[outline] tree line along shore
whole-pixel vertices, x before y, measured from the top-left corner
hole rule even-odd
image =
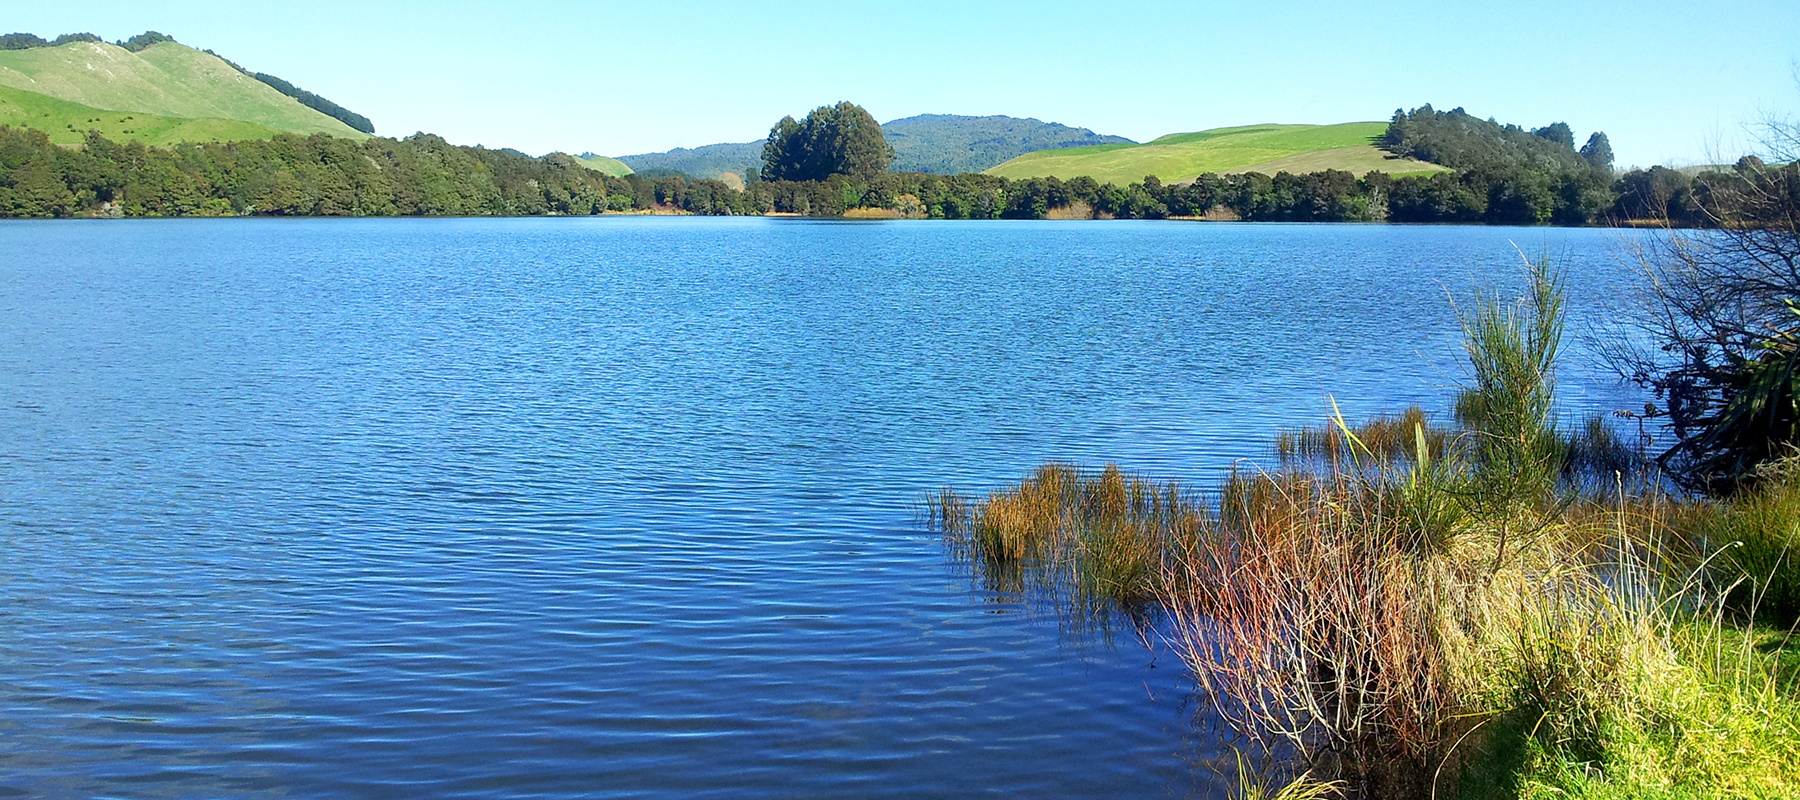
[[[514,150],[454,145],[432,134],[358,140],[319,135],[153,147],[90,133],[79,147],[57,146],[40,131],[0,126],[0,217],[351,216],[516,216],[636,213],[959,219],[1192,219],[1269,221],[1596,225],[1648,220],[1684,226],[1708,226],[1707,198],[1795,166],[1767,165],[1750,156],[1731,166],[1693,172],[1658,167],[1615,175],[1609,141],[1599,132],[1578,150],[1564,123],[1531,130],[1428,107],[1396,112],[1379,144],[1388,153],[1440,164],[1452,171],[1413,176],[1345,172],[1204,174],[1192,180],[1165,184],[1154,176],[1123,186],[1082,177],[1012,179],[976,173],[949,175],[889,172],[892,153],[875,121],[857,105],[842,103],[776,124],[764,149],[764,167],[743,187],[679,174],[608,176],[561,152],[536,158]]]

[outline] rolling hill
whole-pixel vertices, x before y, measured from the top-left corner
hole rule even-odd
[[[633,169],[620,161],[616,159],[591,153],[584,153],[577,156],[571,156],[578,163],[587,168],[609,175],[620,177],[633,173]]]
[[[301,134],[323,133],[362,140],[368,135],[313,109],[238,70],[216,56],[168,40],[135,52],[106,42],[78,41],[59,46],[0,51],[0,85],[109,112],[137,112],[181,120],[242,121],[273,131]],[[211,129],[225,130],[215,125],[193,125],[188,128],[197,135]],[[57,113],[42,108],[39,113]]]
[[[1131,144],[1129,139],[1032,119],[1001,116],[920,115],[882,123],[884,135],[895,150],[892,171],[943,174],[983,171],[1016,156],[1037,151],[1094,145]],[[636,171],[672,170],[703,178],[722,178],[727,174],[745,176],[751,168],[761,168],[763,141],[739,143],[724,143],[652,153],[622,156],[617,159]]]
[[[82,143],[88,130],[97,130],[112,141],[136,141],[155,146],[165,146],[187,141],[222,141],[273,138],[279,131],[254,123],[227,119],[166,117],[147,113],[104,110],[10,87],[0,86],[0,124],[46,131],[52,143],[69,145]]]
[[[1270,124],[1223,128],[1164,136],[1145,144],[1119,144],[1040,151],[1022,155],[985,171],[989,174],[1015,179],[1052,176],[1065,179],[1083,176],[1120,185],[1142,181],[1146,175],[1155,175],[1165,183],[1190,180],[1202,174],[1255,171],[1270,174],[1284,170],[1295,174],[1337,168],[1360,174],[1377,170],[1397,175],[1441,172],[1446,168],[1422,161],[1394,157],[1376,148],[1373,143],[1386,131],[1387,122],[1358,122],[1332,125],[1292,125]]]

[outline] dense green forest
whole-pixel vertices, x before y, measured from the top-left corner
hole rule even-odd
[[[0,35],[0,50],[25,50],[44,47],[53,47],[76,42],[105,42],[100,36],[89,33],[64,34],[53,40],[46,40],[34,34],[19,32]]]
[[[1550,222],[1568,225],[1586,224],[1607,218],[1613,205],[1611,150],[1604,133],[1594,133],[1583,151],[1576,151],[1569,126],[1559,122],[1532,131],[1470,116],[1460,108],[1440,113],[1427,104],[1411,112],[1396,111],[1380,146],[1389,152],[1447,166],[1456,172],[1397,182],[1390,203],[1390,219],[1397,221],[1440,221],[1527,224]]]
[[[421,134],[403,140],[371,139],[359,142],[320,134],[304,137],[285,134],[272,139],[183,145],[167,149],[116,143],[92,134],[81,148],[58,148],[40,131],[0,128],[0,215],[26,217],[72,216],[379,215],[507,215],[584,214],[637,207],[638,193],[632,186],[579,165],[571,157],[555,155],[540,159],[502,151],[450,145],[439,137]]]
[[[764,146],[762,177],[769,180],[820,181],[836,175],[843,175],[867,183],[888,172],[895,151],[886,141],[881,127],[865,109],[848,101],[819,107],[798,121],[786,116],[772,127]]]
[[[1700,209],[1720,186],[1742,180],[1759,162],[1694,175],[1660,167],[1612,176],[1609,145],[1600,133],[1578,151],[1565,124],[1529,131],[1427,107],[1397,114],[1384,147],[1447,161],[1458,171],[1417,178],[1342,172],[1204,175],[1193,181],[1166,185],[1152,177],[1123,187],[1086,178],[1011,180],[990,175],[881,172],[876,166],[884,152],[860,115],[839,129],[858,132],[862,157],[814,172],[799,122],[778,123],[772,139],[796,145],[789,166],[808,180],[761,180],[739,189],[720,181],[673,175],[605,176],[560,153],[536,159],[513,150],[455,146],[432,134],[358,142],[321,135],[158,148],[112,142],[92,134],[80,148],[57,147],[41,132],[0,127],[0,217],[243,215],[586,215],[611,211],[737,215],[780,213],[835,217],[850,212],[887,216],[953,219],[1139,218],[1197,217],[1259,221],[1356,221],[1597,224],[1636,220],[1665,220],[1684,225],[1710,224]]]

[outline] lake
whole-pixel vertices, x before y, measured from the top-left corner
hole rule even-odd
[[[1463,375],[1453,297],[1523,285],[1520,253],[1547,252],[1569,271],[1571,319],[1561,390],[1567,413],[1641,406],[1643,397],[1608,378],[1576,338],[1631,281],[1615,249],[1642,234],[1616,230],[1125,222],[844,222],[764,219],[592,218],[488,220],[201,220],[0,223],[0,796],[69,797],[1114,797],[1214,796],[1233,761],[1176,658],[1159,646],[1073,635],[1027,601],[984,594],[917,519],[925,494],[945,485],[984,493],[1053,458],[1207,485],[1236,463],[1264,457],[1278,429],[1323,420],[1334,397],[1351,419],[1416,403],[1443,412]]]

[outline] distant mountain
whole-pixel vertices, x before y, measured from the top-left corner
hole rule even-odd
[[[980,172],[1021,154],[1044,150],[1104,144],[1132,144],[1131,140],[1039,120],[999,116],[920,115],[883,123],[883,133],[895,150],[894,171],[945,174]],[[639,173],[654,170],[671,170],[702,178],[721,178],[730,173],[742,177],[761,167],[762,141],[705,145],[697,148],[678,148],[664,152],[622,156],[617,159]]]
[[[655,170],[670,170],[701,178],[721,178],[727,174],[734,174],[741,178],[747,177],[751,169],[761,170],[762,162],[761,157],[764,141],[740,143],[726,143],[707,145],[696,148],[676,148],[666,152],[621,156],[616,159],[638,173]]]
[[[953,174],[983,171],[1018,156],[1034,152],[1095,145],[1133,144],[1132,140],[1035,119],[1000,116],[919,115],[883,123],[883,133],[895,150],[894,171]]]
[[[14,37],[6,43],[15,49],[0,49],[0,85],[104,112],[138,112],[166,119],[144,129],[155,129],[158,143],[177,132],[207,139],[253,132],[251,127],[214,124],[221,120],[249,123],[271,135],[276,132],[303,134],[322,133],[360,140],[368,135],[248,74],[218,56],[182,45],[158,34],[146,34],[118,45],[82,36],[59,46]],[[14,120],[14,124],[82,131],[79,121],[99,115],[15,97],[13,107],[40,106],[36,124],[29,118]],[[92,126],[125,139],[143,139],[133,121],[113,121]],[[206,125],[180,125],[179,120],[212,120]]]

